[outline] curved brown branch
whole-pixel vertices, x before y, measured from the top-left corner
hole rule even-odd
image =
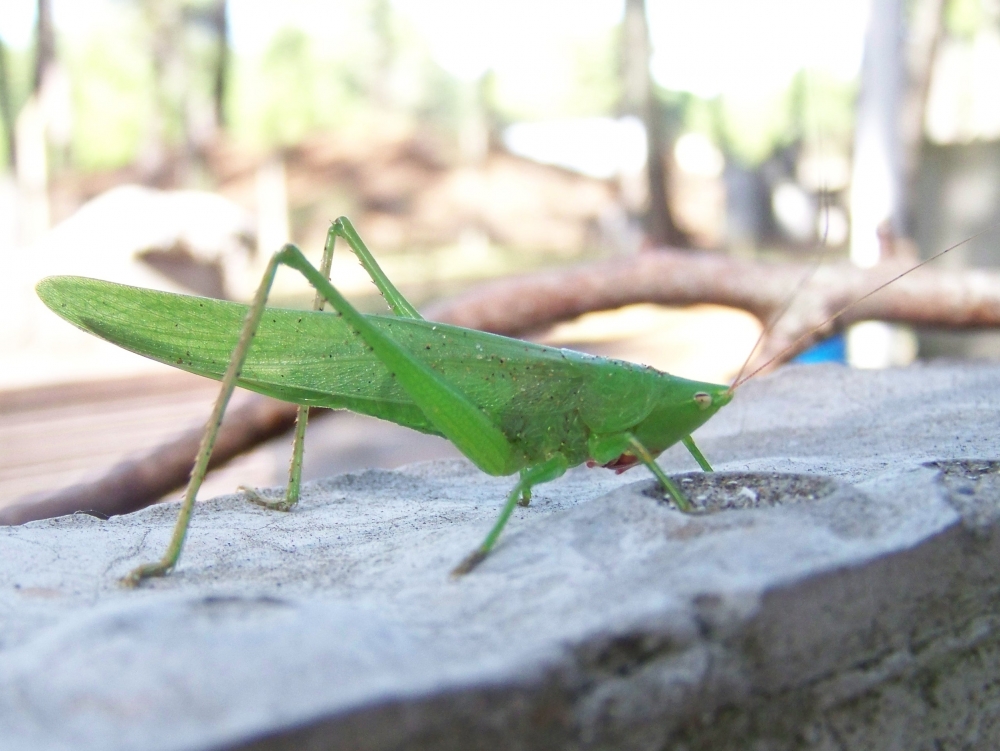
[[[822,267],[809,277],[810,267],[799,263],[775,263],[733,258],[719,254],[666,250],[483,284],[455,299],[426,309],[427,318],[506,335],[521,335],[582,314],[642,302],[678,306],[709,303],[744,309],[766,323],[795,294],[793,303],[771,331],[760,359],[767,360],[806,334],[781,360],[789,359],[815,341],[860,320],[881,320],[950,328],[992,327],[1000,325],[1000,273],[981,271],[958,271],[924,268],[913,271],[869,299],[860,300],[873,289],[907,270],[908,266],[893,261],[865,270],[843,262]],[[827,320],[851,302],[860,301],[834,320]],[[795,292],[808,275],[809,281]]]
[[[424,313],[429,319],[506,335],[517,336],[592,311],[613,309],[640,302],[682,305],[711,302],[745,309],[760,317],[778,305],[787,294],[792,279],[791,266],[768,268],[763,264],[735,259],[720,254],[665,250],[505,279],[480,285],[454,299],[428,307]]]
[[[810,271],[804,264],[772,263],[732,258],[719,254],[666,250],[483,284],[456,299],[429,307],[425,314],[431,319],[506,335],[520,335],[586,313],[647,301],[673,306],[710,303],[745,309],[765,322],[785,305],[790,293]],[[920,268],[830,320],[841,309],[907,269],[896,262],[864,270],[842,263],[820,268],[803,287],[782,319],[773,326],[757,360],[787,360],[813,342],[856,321],[874,319],[941,327],[963,328],[1000,326],[1000,273]],[[96,481],[25,499],[21,503],[0,510],[0,524],[13,524],[81,511],[104,516],[126,513],[146,506],[187,482],[201,432],[193,429],[142,458],[121,463]],[[258,396],[230,415],[222,427],[211,465],[216,466],[289,429],[294,421],[295,407]]]

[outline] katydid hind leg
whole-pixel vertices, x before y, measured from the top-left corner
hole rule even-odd
[[[400,317],[424,320],[412,305],[391,282],[382,270],[347,217],[341,216],[331,226],[328,237],[328,243],[332,245],[330,237],[336,235],[343,238],[358,258],[361,264],[396,316]]]
[[[208,470],[208,465],[224,414],[264,311],[267,299],[280,259],[277,253],[270,261],[245,317],[238,341],[223,377],[219,393],[203,434],[190,478],[167,550],[159,562],[140,565],[123,578],[122,583],[128,586],[136,586],[147,578],[166,575],[175,567],[180,555],[194,509],[195,499]]]
[[[557,479],[568,469],[568,463],[562,455],[555,455],[541,464],[522,470],[517,483],[508,496],[494,525],[481,544],[456,566],[451,573],[454,578],[468,573],[485,559],[494,546],[507,523],[515,507],[523,496],[530,496],[530,491],[533,486]]]
[[[280,262],[300,271],[317,288],[351,328],[367,343],[374,353],[393,373],[404,389],[430,420],[459,450],[486,471],[503,475],[512,457],[513,447],[499,428],[458,389],[388,336],[371,325],[305,258],[295,246],[287,246],[280,252]],[[456,574],[467,573],[491,551],[519,499],[530,499],[531,486],[560,477],[568,467],[566,459],[559,454],[539,465],[522,471],[519,481],[508,497],[497,522],[479,547],[454,570]]]

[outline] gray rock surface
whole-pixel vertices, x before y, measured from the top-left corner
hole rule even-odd
[[[751,382],[698,436],[720,473],[681,478],[704,513],[686,516],[658,500],[645,469],[622,475],[581,468],[538,490],[530,508],[518,509],[496,552],[471,575],[453,582],[447,572],[486,532],[512,480],[487,477],[460,460],[344,475],[308,485],[300,508],[289,514],[266,512],[231,494],[199,504],[178,571],[135,592],[119,588],[116,577],[161,554],[174,522],[176,503],[105,521],[81,515],[0,530],[0,749],[578,749],[983,749],[1000,747],[1000,443],[997,439],[1000,366],[936,365],[896,371],[859,372],[831,366],[797,367]],[[676,447],[660,459],[669,472],[690,472],[694,462]]]

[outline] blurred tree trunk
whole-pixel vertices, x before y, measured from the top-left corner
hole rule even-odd
[[[213,0],[211,11],[211,22],[216,37],[217,53],[213,85],[213,98],[215,117],[215,124],[218,130],[224,130],[227,124],[225,109],[225,103],[231,58],[226,0]]]
[[[170,182],[167,148],[169,125],[183,121],[183,116],[178,110],[178,99],[177,92],[184,65],[181,57],[182,43],[182,7],[177,3],[167,0],[138,0],[145,23],[152,63],[154,104],[139,161],[140,170],[145,180],[153,184],[162,184]]]
[[[646,232],[650,241],[657,246],[685,247],[690,245],[690,239],[676,225],[670,212],[670,194],[668,169],[670,149],[670,139],[666,129],[664,113],[655,95],[650,69],[651,47],[645,0],[626,0],[622,39],[623,110],[642,118],[647,136],[647,166],[649,197],[649,206],[646,218]]]
[[[873,0],[866,35],[861,75],[861,88],[856,109],[854,156],[851,185],[851,259],[860,266],[869,267],[880,261],[879,228],[887,223],[895,237],[905,233],[906,191],[901,113],[906,89],[905,48],[905,0]]]
[[[9,169],[16,169],[15,121],[11,96],[10,74],[7,63],[7,49],[2,39],[0,39],[0,119],[5,135],[6,159]]]
[[[55,61],[55,37],[52,16],[51,0],[37,0],[37,42],[35,66],[33,84],[33,93],[39,94],[44,84],[46,73]]]
[[[910,192],[919,157],[932,64],[943,23],[943,0],[872,0],[861,74],[861,87],[856,113],[853,166],[850,191],[850,257],[858,266],[869,267],[890,259],[906,246],[896,243],[897,238],[909,236],[911,227]],[[903,341],[913,337],[883,323],[867,322],[848,330],[847,353],[849,363],[867,368],[892,364],[892,352]]]
[[[207,151],[227,124],[226,103],[232,58],[226,0],[133,0],[143,17],[153,73],[152,116],[138,160],[138,166],[146,181],[163,186],[182,184],[191,177],[191,170],[206,158]]]
[[[866,38],[855,129],[854,162],[851,192],[851,258],[861,265],[871,265],[894,246],[884,238],[906,237],[909,229],[909,195],[914,176],[919,166],[927,102],[934,59],[943,29],[944,0],[873,0]]]
[[[396,41],[393,33],[392,24],[393,9],[388,0],[372,0],[370,7],[370,21],[375,43],[374,57],[372,61],[371,97],[381,107],[387,110],[392,110],[395,104],[392,89],[392,76],[396,50]]]
[[[53,85],[56,81],[55,71],[56,59],[55,39],[50,0],[37,0],[36,40],[35,63],[31,95],[17,115],[14,136],[16,154],[18,195],[18,241],[26,244],[34,241],[50,227],[50,209],[48,193],[49,161],[49,146],[48,137],[53,100]]]
[[[945,0],[916,0],[912,6],[906,49],[906,61],[907,79],[901,115],[901,136],[903,144],[903,161],[908,185],[912,190],[912,184],[919,167],[929,91],[934,62],[943,32]]]

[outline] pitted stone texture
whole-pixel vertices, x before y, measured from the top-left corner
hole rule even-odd
[[[453,582],[447,571],[483,538],[512,480],[487,477],[462,461],[334,477],[307,487],[300,508],[286,514],[262,510],[235,494],[199,504],[178,571],[137,591],[122,590],[115,580],[136,564],[161,555],[174,522],[176,503],[105,521],[79,515],[0,530],[0,749],[220,749],[224,748],[477,749],[983,749],[1000,747],[1000,444],[997,437],[1000,367],[943,365],[874,373],[827,367],[793,368],[751,383],[697,437],[719,474],[697,475],[682,448],[661,458],[701,511],[682,515],[663,499],[643,469],[623,475],[580,468],[536,492],[529,508],[518,508],[495,553],[470,575]]]

